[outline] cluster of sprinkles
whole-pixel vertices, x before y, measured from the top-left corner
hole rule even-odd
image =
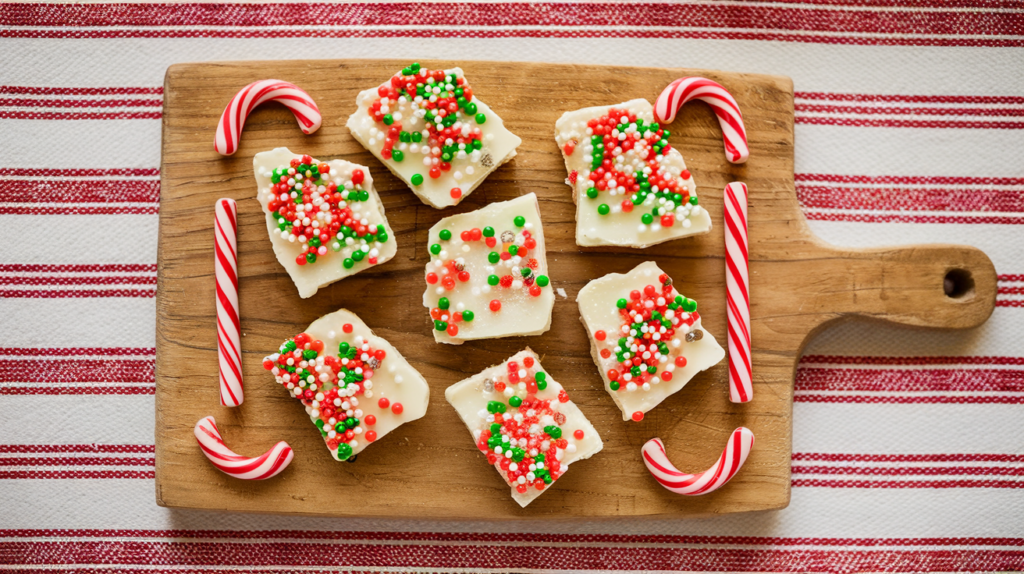
[[[354,169],[350,175],[332,174],[329,164],[316,162],[307,154],[299,158],[293,158],[288,166],[280,166],[268,174],[272,182],[266,207],[277,222],[278,231],[283,239],[299,244],[300,249],[295,261],[298,265],[315,264],[328,253],[328,247],[334,252],[343,251],[342,265],[346,270],[365,260],[368,265],[376,265],[381,245],[390,239],[383,224],[371,223],[361,207],[369,198],[369,192],[361,187],[366,176],[361,169]]]
[[[571,138],[563,144],[562,151],[567,156],[572,156],[583,141],[581,152],[590,169],[581,172],[571,171],[568,182],[574,186],[581,177],[587,182],[586,196],[599,204],[595,208],[600,215],[639,212],[640,216],[639,232],[654,231],[679,225],[685,228],[692,226],[688,216],[700,214],[697,196],[690,193],[686,181],[690,179],[690,171],[661,164],[671,147],[667,140],[671,134],[657,123],[646,123],[634,113],[613,107],[606,115],[588,120],[585,126],[575,122],[573,130],[584,133],[587,137]]]
[[[606,373],[611,391],[626,392],[646,391],[663,381],[670,381],[676,368],[686,366],[687,361],[680,351],[683,341],[692,342],[703,338],[703,331],[692,327],[699,318],[696,301],[683,297],[676,292],[668,275],[663,273],[659,277],[660,287],[648,283],[642,290],[633,290],[615,303],[622,322],[618,339],[614,339],[614,335],[598,329],[593,335],[598,342],[606,346],[599,351],[603,360],[615,356],[616,367],[608,369]],[[643,411],[632,412],[632,420],[639,421],[643,419]]]
[[[278,353],[267,356],[263,361],[264,368],[272,372],[277,382],[285,387],[293,397],[301,401],[319,429],[328,447],[340,461],[350,458],[361,436],[366,443],[375,441],[378,433],[371,428],[377,423],[376,415],[364,413],[359,407],[360,398],[373,398],[373,376],[386,358],[386,350],[375,349],[358,334],[351,342],[341,341],[336,356],[326,353],[323,341],[314,339],[306,333],[301,333],[283,343]],[[393,403],[383,397],[378,400],[378,406],[382,412],[389,410],[395,415],[401,415],[404,409],[401,403]],[[342,326],[344,333],[351,334],[354,328],[350,323]],[[401,382],[400,376],[396,375],[395,382]]]
[[[486,456],[489,464],[493,464],[519,493],[525,493],[532,487],[542,490],[560,477],[567,469],[560,462],[565,452],[572,453],[576,451],[575,441],[583,440],[585,435],[583,429],[575,429],[569,436],[563,436],[567,417],[558,408],[569,401],[569,395],[562,389],[556,399],[541,399],[535,395],[548,387],[547,376],[531,356],[525,356],[521,365],[514,360],[506,363],[506,372],[485,381],[483,392],[500,394],[504,400],[492,400],[478,413],[484,424],[473,432],[478,447]]]
[[[432,179],[439,179],[443,172],[452,171],[454,162],[458,166],[452,174],[454,180],[459,181],[476,171],[475,163],[490,168],[491,157],[482,153],[484,134],[479,126],[487,122],[487,115],[479,110],[471,88],[465,78],[448,71],[423,68],[414,62],[378,88],[378,95],[367,111],[376,124],[370,131],[370,146],[381,144],[380,155],[395,162],[416,161],[411,156],[420,155],[424,171]],[[414,187],[424,183],[423,173],[416,173],[409,178]],[[453,199],[461,199],[463,191],[458,187],[452,187],[449,193]]]
[[[527,293],[532,297],[539,297],[551,281],[546,275],[536,273],[540,262],[530,254],[538,245],[531,232],[532,224],[527,222],[523,215],[513,217],[513,229],[507,229],[498,234],[492,226],[462,230],[457,239],[453,239],[452,231],[444,228],[439,232],[438,242],[430,245],[433,270],[427,272],[425,279],[427,284],[436,287],[436,293],[441,296],[436,307],[430,310],[436,331],[443,331],[453,337],[458,335],[460,322],[472,322],[476,312],[466,308],[463,303],[457,303],[454,310],[447,294],[456,290],[459,284],[469,282],[471,277],[466,268],[465,256],[481,243],[489,250],[486,269],[487,279],[483,287],[472,287],[472,295],[489,294],[496,288],[505,296],[513,296],[517,293]],[[488,305],[488,310],[495,314],[501,311],[502,302],[501,298],[493,298]]]

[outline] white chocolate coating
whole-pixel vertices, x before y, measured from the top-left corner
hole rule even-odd
[[[271,196],[271,176],[274,169],[288,165],[293,158],[301,158],[302,154],[295,154],[286,148],[278,148],[256,154],[253,161],[258,190],[257,196],[265,215],[270,239],[276,256],[297,287],[300,297],[309,298],[321,288],[371,267],[375,267],[391,259],[397,251],[397,239],[386,218],[383,206],[373,184],[373,180],[367,167],[341,160],[333,160],[326,162],[331,168],[330,178],[337,183],[348,181],[354,169],[361,169],[365,175],[361,188],[369,193],[369,200],[361,202],[353,202],[349,205],[355,213],[363,214],[369,224],[383,224],[390,239],[384,243],[374,242],[366,247],[378,250],[377,265],[370,265],[365,258],[350,269],[343,268],[342,261],[365,242],[357,242],[351,246],[346,246],[339,252],[329,251],[314,264],[300,265],[295,261],[301,250],[297,242],[293,243],[280,235],[276,221],[271,215],[267,206]]]
[[[453,159],[450,171],[441,171],[441,176],[435,179],[428,176],[430,167],[425,165],[423,159],[429,156],[418,151],[424,144],[400,143],[394,148],[403,152],[405,156],[402,162],[384,158],[381,154],[385,133],[381,131],[381,127],[367,111],[378,97],[378,87],[360,92],[356,99],[357,110],[349,118],[346,124],[353,136],[398,177],[425,203],[439,209],[455,205],[471,193],[489,174],[514,157],[522,140],[507,129],[499,116],[474,94],[473,102],[477,107],[477,111],[486,115],[486,123],[478,124],[471,120],[456,125],[464,125],[466,129],[477,128],[481,130],[483,147],[461,158]],[[389,108],[391,113],[400,113],[404,131],[425,131],[425,121],[413,102],[400,98],[399,102]],[[444,71],[465,78],[462,69],[457,67]],[[423,175],[423,182],[419,185],[412,185],[413,174]],[[451,189],[456,187],[462,190],[461,198],[451,198]]]
[[[652,105],[644,99],[635,99],[621,104],[591,107],[564,113],[556,123],[555,139],[563,155],[568,174],[577,173],[576,184],[566,181],[573,189],[573,198],[576,205],[576,243],[581,246],[603,246],[607,245],[644,248],[677,238],[706,233],[711,229],[711,217],[701,205],[693,206],[685,203],[670,210],[677,219],[672,227],[662,227],[658,219],[648,226],[641,222],[641,212],[649,212],[658,200],[652,193],[642,205],[637,205],[630,214],[622,211],[621,202],[628,197],[627,192],[621,189],[602,191],[593,200],[586,193],[591,184],[588,178],[592,167],[587,158],[593,149],[590,145],[587,123],[591,119],[606,116],[611,108],[630,111],[647,123],[654,122]],[[670,147],[667,155],[659,156],[661,165],[677,178],[687,168],[682,156],[674,147]],[[632,161],[637,159],[634,150],[620,154],[624,168],[629,169]],[[691,196],[696,196],[696,185],[691,177],[685,179],[685,184]],[[599,215],[598,206],[603,203],[608,204],[611,210],[608,215]],[[564,145],[576,141],[575,149],[571,155],[566,155]]]
[[[522,240],[521,231],[527,230],[537,245],[528,251],[527,259],[537,259],[537,268],[531,271],[533,276],[549,276],[538,201],[533,192],[512,200],[493,203],[479,210],[444,218],[429,230],[428,245],[440,244],[444,250],[438,255],[432,255],[423,274],[434,273],[443,279],[447,271],[443,264],[445,260],[460,259],[471,276],[469,282],[456,281],[455,290],[445,290],[440,283],[426,285],[422,303],[428,310],[437,307],[441,296],[451,301],[450,312],[470,310],[475,314],[474,320],[458,322],[459,333],[453,338],[446,332],[433,329],[435,341],[456,344],[469,340],[515,336],[530,336],[539,335],[549,330],[554,299],[554,289],[551,283],[541,289],[540,296],[532,296],[525,284],[511,287],[490,286],[486,279],[491,275],[505,276],[511,274],[523,283],[519,270],[527,263],[516,257],[492,265],[488,260],[489,252],[502,249],[501,234],[507,230],[517,234],[517,243]],[[495,228],[496,248],[489,248],[483,240],[463,242],[460,235],[463,230],[488,227]],[[492,312],[488,305],[494,298],[502,302],[500,311]],[[448,241],[439,240],[441,229],[448,229],[452,235]],[[516,216],[525,217],[525,225],[519,229],[513,223]]]
[[[607,359],[600,357],[601,348],[615,347],[623,320],[615,303],[621,298],[627,298],[631,290],[643,290],[647,284],[658,284],[658,277],[664,272],[653,262],[644,262],[626,274],[612,273],[588,283],[579,293],[577,299],[583,322],[591,342],[592,355],[604,383],[605,388],[622,412],[624,420],[629,420],[634,412],[646,413],[670,396],[680,390],[698,373],[715,365],[725,357],[725,351],[717,342],[713,335],[701,326],[701,320],[697,319],[690,328],[680,327],[676,332],[678,348],[673,340],[669,345],[671,350],[664,368],[673,374],[671,381],[662,380],[646,389],[637,386],[634,390],[621,389],[614,392],[609,386],[608,370],[620,368],[614,353]],[[690,342],[686,342],[684,333],[700,329],[703,338]],[[688,360],[684,367],[676,367],[673,361],[680,354]],[[607,341],[599,342],[594,336],[599,329],[607,333]]]
[[[496,378],[502,380],[507,373],[506,366],[511,360],[523,365],[523,359],[528,356],[536,361],[534,368],[543,371],[537,356],[529,347],[502,362],[489,368],[476,375],[450,386],[445,393],[446,400],[454,407],[476,441],[481,431],[489,426],[493,419],[488,422],[486,409],[488,401],[498,401],[507,403],[510,396],[495,390],[486,383]],[[563,387],[548,374],[546,389],[537,391],[536,398],[543,400],[551,400],[554,407],[567,418],[565,423],[560,426],[568,443],[567,450],[560,449],[556,457],[566,470],[572,463],[591,457],[603,448],[603,443],[597,431],[572,401],[562,403],[557,399]],[[540,491],[531,486],[525,493],[519,493],[496,462],[495,469],[511,488],[511,497],[523,508],[558,482],[556,480]],[[579,440],[574,437],[575,430],[583,430],[584,438]],[[520,389],[513,393],[522,398],[527,396],[526,391]]]
[[[373,384],[371,397],[361,396],[357,398],[358,404],[352,405],[362,410],[362,435],[357,437],[352,453],[357,454],[370,445],[363,437],[368,429],[377,432],[376,442],[403,424],[422,418],[426,412],[429,400],[429,386],[423,376],[409,364],[399,351],[386,340],[377,336],[358,316],[346,309],[342,309],[315,320],[305,331],[309,335],[324,342],[325,353],[336,355],[339,344],[343,341],[352,343],[360,337],[374,349],[383,349],[387,354],[380,367],[371,378]],[[378,403],[381,398],[388,398],[391,405],[400,402],[403,406],[403,412],[398,416],[388,408],[380,408]],[[375,415],[377,423],[367,427],[365,420],[366,415]],[[352,333],[343,333],[344,324],[350,324],[354,327]],[[336,451],[330,451],[337,461]],[[311,416],[311,421],[315,422],[316,418]]]

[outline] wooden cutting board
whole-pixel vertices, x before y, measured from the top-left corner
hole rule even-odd
[[[477,96],[491,106],[523,141],[518,157],[496,172],[458,207],[440,211],[425,205],[351,137],[344,125],[359,90],[378,85],[409,62],[361,60],[315,60],[172,65],[165,78],[157,310],[156,409],[156,498],[161,506],[313,515],[440,519],[489,519],[611,517],[684,517],[781,508],[789,504],[793,379],[802,347],[823,326],[857,317],[932,328],[968,328],[984,323],[994,307],[996,276],[989,258],[974,248],[940,245],[854,250],[828,246],[811,235],[797,202],[793,174],[794,122],[792,82],[784,77],[693,70],[480,62],[422,62],[432,68],[462,65]],[[668,82],[685,75],[703,75],[726,85],[742,107],[751,146],[750,161],[739,167],[725,161],[718,123],[708,107],[697,103],[686,106],[671,127],[671,144],[682,152],[715,223],[712,233],[644,249],[582,252],[574,243],[574,207],[563,163],[553,137],[555,121],[563,111],[643,97],[653,101]],[[697,377],[639,423],[625,422],[603,389],[574,299],[587,281],[652,259],[677,279],[678,291],[699,301],[704,326],[724,344],[726,337],[722,210],[722,187],[737,179],[749,185],[754,401],[743,405],[729,403],[726,362]],[[539,337],[485,340],[454,347],[435,343],[421,299],[428,230],[439,218],[534,191],[540,199],[553,285],[568,292],[555,305],[551,332]],[[333,461],[305,413],[263,370],[260,359],[320,316],[344,306],[399,349],[431,384],[431,403],[426,417],[396,430],[349,463]],[[394,260],[323,289],[304,301],[274,257],[255,192],[252,155],[279,146],[322,159],[342,158],[370,166],[400,248]],[[546,493],[524,510],[511,500],[508,487],[486,463],[443,394],[445,387],[506,358],[528,345],[539,353],[547,373],[563,384],[606,441],[602,453],[577,464]],[[246,398],[240,408],[219,407],[213,271],[213,204],[218,197],[233,197],[239,204],[239,270]],[[304,137],[288,110],[268,103],[249,116],[238,153],[225,159],[213,150],[214,129],[225,104],[244,84],[269,77],[291,81],[308,90],[325,115],[322,129]],[[726,487],[703,497],[681,497],[662,489],[641,462],[640,447],[647,439],[660,435],[677,467],[693,472],[708,468],[718,458],[732,429],[742,425],[754,430],[757,442],[743,470]],[[191,429],[205,415],[214,415],[228,445],[247,457],[260,454],[281,439],[295,447],[295,460],[284,473],[266,482],[239,481],[220,473],[200,454]]]

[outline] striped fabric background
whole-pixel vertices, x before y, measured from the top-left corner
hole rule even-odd
[[[412,571],[532,572],[537,571],[1024,571],[1024,22],[1024,2],[1017,0],[723,0],[685,3],[470,3],[105,5],[0,4],[0,431],[0,570],[65,572]],[[790,75],[796,84],[797,193],[815,233],[831,243],[858,246],[936,242],[968,243],[988,252],[1000,275],[997,308],[988,324],[972,332],[936,333],[860,323],[833,328],[811,343],[796,378],[792,505],[783,511],[685,522],[480,524],[308,519],[172,511],[155,507],[153,488],[154,308],[163,73],[169,64],[197,60],[382,57],[496,59],[711,68]]]

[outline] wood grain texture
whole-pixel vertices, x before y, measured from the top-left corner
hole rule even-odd
[[[297,61],[189,64],[170,67],[165,80],[157,316],[156,499],[162,506],[317,515],[445,519],[688,517],[786,507],[789,502],[793,380],[798,357],[809,337],[829,323],[861,317],[924,327],[963,328],[980,325],[994,309],[996,275],[989,258],[973,248],[936,245],[847,251],[824,244],[809,232],[796,199],[793,172],[793,93],[789,78],[693,70],[476,62],[423,62],[432,67],[463,66],[476,95],[489,104],[524,141],[516,158],[496,172],[458,207],[442,211],[426,206],[351,137],[344,125],[359,90],[379,84],[408,62],[388,61]],[[554,122],[563,111],[643,97],[653,101],[666,84],[683,75],[704,75],[726,86],[742,106],[752,152],[749,162],[739,167],[725,161],[718,124],[707,105],[688,104],[672,125],[671,143],[683,154],[716,227],[709,235],[669,242],[643,251],[619,249],[582,252],[574,243],[574,208],[561,157],[553,139]],[[586,281],[653,259],[674,278],[680,292],[699,301],[704,325],[724,344],[726,337],[722,189],[736,179],[749,184],[754,401],[743,406],[729,403],[726,362],[697,377],[639,423],[625,422],[603,389],[573,300]],[[458,348],[433,343],[428,315],[421,302],[428,229],[442,217],[533,191],[539,194],[553,285],[568,292],[555,303],[552,330],[543,336],[470,342]],[[430,383],[433,394],[427,416],[390,434],[350,463],[334,462],[304,412],[261,367],[261,358],[320,316],[344,306],[399,349]],[[322,159],[342,158],[370,166],[398,242],[398,253],[392,261],[334,284],[304,302],[274,257],[255,192],[252,155],[280,145]],[[485,462],[443,394],[445,387],[506,358],[528,345],[539,353],[546,370],[564,386],[602,435],[606,448],[592,459],[578,463],[545,494],[524,510],[510,499],[507,486]],[[213,272],[213,204],[218,197],[233,197],[239,203],[239,265],[246,401],[239,409],[219,407]],[[325,116],[322,129],[305,137],[286,108],[269,103],[250,115],[237,154],[224,159],[213,150],[213,134],[221,111],[241,85],[270,77],[294,82],[311,93]],[[702,497],[679,497],[656,485],[640,459],[640,445],[660,435],[676,465],[685,471],[705,470],[716,460],[733,428],[751,427],[758,440],[743,470],[723,489]],[[191,435],[194,423],[214,414],[228,444],[243,455],[259,454],[281,439],[296,449],[292,466],[269,482],[242,482],[219,473],[204,458]],[[942,282],[949,271],[954,272],[960,297],[946,297]]]

